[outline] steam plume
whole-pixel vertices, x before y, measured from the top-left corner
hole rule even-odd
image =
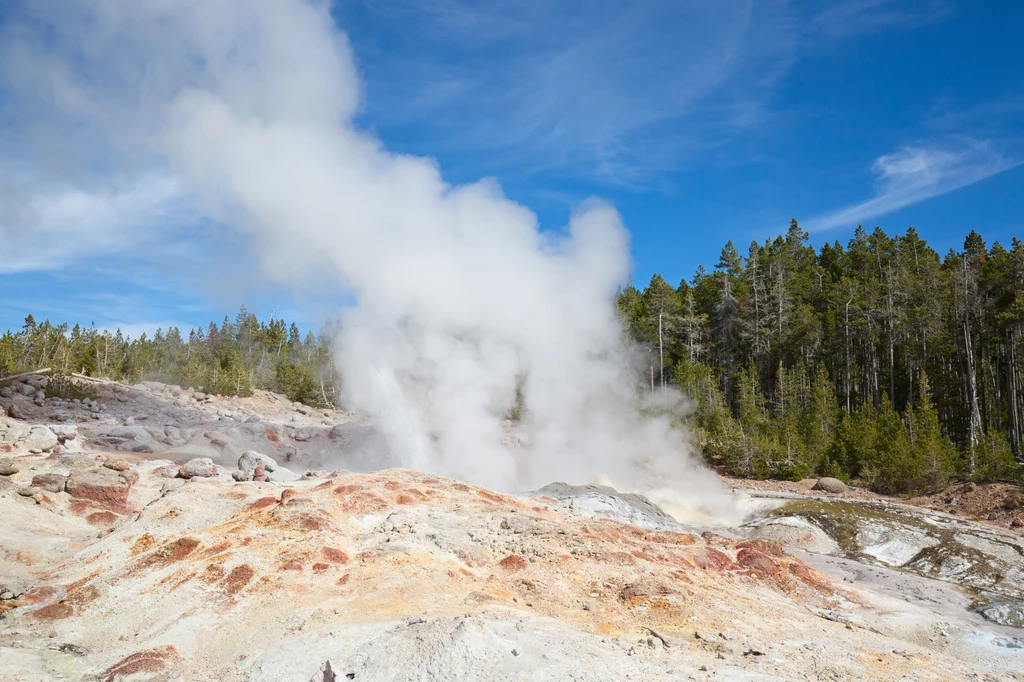
[[[352,54],[325,7],[305,0],[109,0],[77,3],[39,17],[55,46],[46,58],[33,46],[31,22],[13,37],[8,53],[26,67],[45,68],[54,105],[89,127],[104,130],[116,150],[142,149],[181,178],[207,216],[249,232],[267,274],[287,286],[302,286],[312,273],[333,273],[357,295],[358,306],[345,312],[337,355],[349,406],[368,412],[379,422],[404,464],[505,489],[526,488],[557,479],[582,481],[603,473],[626,487],[671,486],[707,503],[715,479],[691,461],[685,435],[638,398],[626,346],[611,301],[629,272],[628,235],[613,207],[593,199],[577,208],[564,235],[542,233],[531,211],[507,198],[493,179],[461,186],[447,185],[433,160],[392,153],[353,124],[361,93]],[[501,445],[504,416],[515,403],[518,389],[526,406],[522,427],[531,445],[518,451]]]

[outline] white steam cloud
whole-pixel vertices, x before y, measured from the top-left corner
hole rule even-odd
[[[615,289],[629,275],[628,236],[615,209],[595,199],[578,207],[564,236],[541,233],[534,213],[506,198],[493,180],[460,186],[447,185],[433,160],[392,153],[352,123],[361,98],[357,71],[347,42],[323,5],[302,0],[106,0],[102,2],[60,3],[8,35],[6,63],[48,86],[52,105],[85,129],[105,131],[111,147],[137,159],[142,148],[180,177],[205,214],[250,233],[267,274],[285,285],[300,285],[313,273],[335,273],[357,296],[358,306],[345,312],[337,356],[349,405],[375,417],[403,464],[508,490],[525,489],[555,480],[584,482],[604,473],[626,488],[667,487],[683,491],[692,506],[716,504],[717,479],[692,461],[685,435],[640,397],[613,304]],[[526,406],[522,427],[531,444],[522,450],[502,446],[503,422],[519,390]]]

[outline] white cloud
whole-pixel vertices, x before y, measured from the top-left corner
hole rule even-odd
[[[7,198],[0,213],[0,274],[5,273],[58,269],[99,254],[121,253],[150,248],[195,216],[184,201],[182,185],[175,177],[165,173],[151,172],[125,182],[109,181],[94,189],[68,184],[37,184],[32,174],[0,171],[0,196]]]
[[[820,231],[840,227],[849,227],[975,183],[1019,165],[1021,161],[1007,159],[992,149],[988,142],[969,139],[960,139],[939,143],[909,145],[878,158],[871,167],[877,178],[874,196],[862,202],[814,217],[806,222],[809,231]]]

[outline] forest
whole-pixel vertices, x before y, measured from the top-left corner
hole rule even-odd
[[[616,297],[624,328],[645,358],[643,382],[651,391],[672,386],[685,394],[689,407],[679,415],[709,463],[739,477],[799,479],[810,474],[830,475],[884,492],[904,494],[940,489],[953,480],[1021,480],[1024,463],[1024,243],[1014,237],[1010,248],[986,242],[976,231],[967,236],[962,250],[939,256],[912,227],[899,237],[859,228],[844,248],[838,241],[815,250],[795,219],[784,236],[750,245],[745,257],[728,241],[712,271],[700,267],[691,279],[674,287],[656,274],[644,290],[626,286]],[[131,340],[120,333],[26,318],[23,328],[0,335],[0,376],[43,367],[130,382],[152,379],[222,394],[249,395],[254,388],[274,390],[311,406],[339,406],[340,379],[330,356],[331,327],[302,336],[297,325],[280,319],[261,321],[243,307],[234,319],[183,334],[176,327]]]
[[[296,401],[319,407],[337,406],[339,382],[330,353],[330,342],[333,337],[327,325],[317,337],[310,332],[303,338],[297,325],[280,319],[260,320],[243,306],[233,321],[226,317],[219,327],[211,322],[207,329],[192,329],[185,339],[178,328],[158,329],[151,338],[144,333],[137,339],[126,338],[119,330],[115,332],[77,325],[39,323],[29,314],[21,331],[7,331],[0,339],[0,376],[46,367],[64,374],[79,373],[133,383],[144,379],[161,381],[224,395],[250,395],[255,388],[277,391]]]
[[[815,473],[854,481],[881,492],[905,494],[941,489],[952,480],[1021,480],[1024,446],[1024,243],[1014,237],[1009,249],[995,242],[989,247],[975,230],[967,235],[962,251],[951,250],[942,257],[912,228],[892,238],[879,228],[869,233],[860,226],[845,247],[837,241],[816,250],[808,244],[809,235],[793,219],[786,234],[761,244],[752,242],[745,257],[728,241],[711,273],[700,266],[691,280],[674,287],[656,274],[644,290],[629,286],[618,294],[618,307],[629,335],[646,351],[649,389],[674,385],[693,403],[685,419],[707,461],[737,476],[796,479]]]

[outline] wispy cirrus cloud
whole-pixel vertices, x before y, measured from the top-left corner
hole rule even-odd
[[[376,31],[351,33],[355,49],[367,78],[367,117],[395,138],[408,129],[407,146],[418,152],[453,153],[486,159],[493,172],[546,173],[625,185],[644,185],[663,172],[676,169],[696,152],[751,128],[767,118],[776,83],[794,62],[799,36],[798,15],[788,2],[670,3],[642,0],[627,4],[602,0],[587,3],[585,9],[566,0],[537,3],[481,2],[466,0],[386,0],[342,7],[338,11],[341,23],[369,23]],[[417,149],[417,141],[429,139],[429,148]]]
[[[871,168],[877,177],[874,195],[867,200],[814,217],[807,222],[808,229],[815,232],[840,227],[850,227],[975,183],[1020,165],[1022,161],[1005,157],[991,147],[990,143],[973,139],[960,139],[937,143],[922,143],[904,146],[893,152],[879,157]]]
[[[168,239],[173,232],[194,220],[194,211],[187,207],[180,184],[173,176],[155,172],[124,181],[113,179],[94,187],[56,182],[39,184],[34,175],[0,168],[0,270],[0,274],[64,268],[73,263],[100,254],[115,254],[147,249]]]
[[[830,37],[845,37],[878,33],[897,28],[903,29],[914,28],[932,23],[948,16],[953,10],[952,4],[946,0],[844,0],[831,4],[815,18],[814,24],[821,33]]]

